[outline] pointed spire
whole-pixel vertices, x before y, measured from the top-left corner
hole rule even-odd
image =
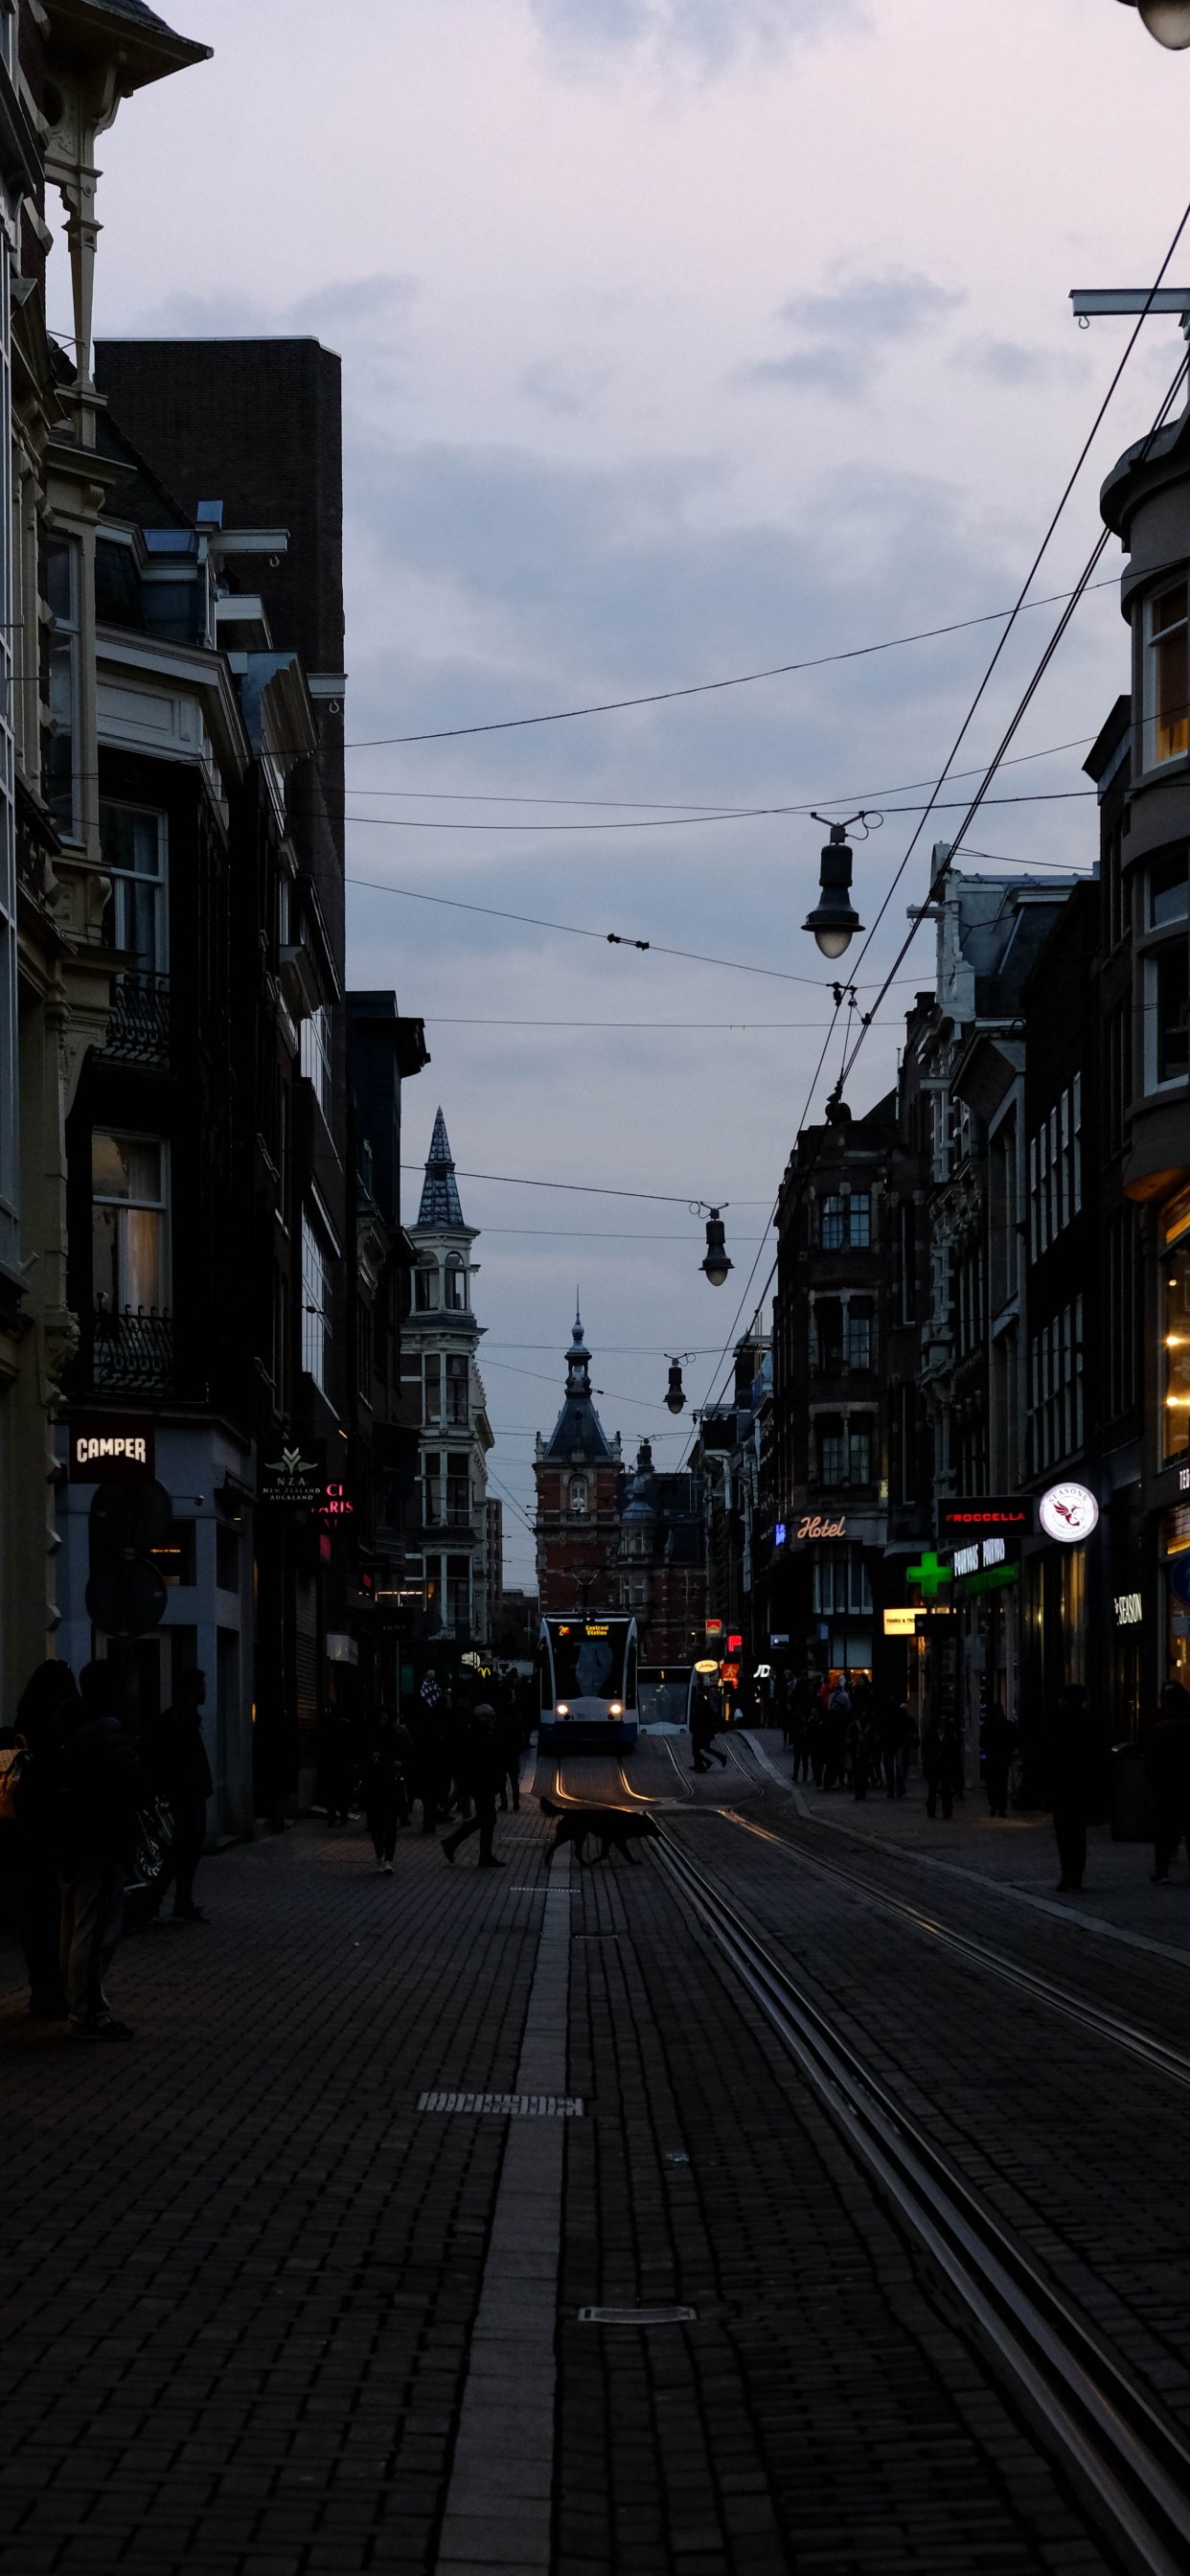
[[[464,1222],[455,1176],[455,1171],[442,1109],[438,1106],[427,1161],[418,1218],[418,1225],[443,1228],[462,1227]]]
[[[593,1403],[590,1376],[591,1355],[585,1343],[580,1311],[576,1311],[571,1345],[566,1353],[567,1372],[564,1404],[544,1454],[548,1457],[562,1458],[578,1456],[591,1460],[607,1460],[614,1454],[608,1444]]]

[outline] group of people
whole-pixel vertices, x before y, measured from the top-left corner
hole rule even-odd
[[[194,1875],[204,1843],[212,1781],[200,1725],[206,1678],[196,1669],[182,1674],[171,1709],[140,1724],[135,1737],[124,1721],[121,1675],[115,1662],[91,1661],[76,1680],[68,1664],[50,1659],[36,1670],[19,1700],[13,1740],[4,1747],[4,1812],[15,1827],[20,1936],[30,1984],[29,2012],[37,2021],[68,2021],[83,2039],[126,2040],[134,2033],[113,2011],[104,1984],[122,1929],[126,1886],[147,1833],[152,1834],[156,1863],[150,1901],[156,1911],[172,1882],[174,1922],[200,1925],[207,1919],[194,1901]]]
[[[520,1806],[520,1760],[532,1720],[515,1676],[500,1677],[487,1687],[491,1696],[465,1697],[430,1673],[403,1715],[381,1708],[361,1726],[344,1713],[330,1712],[320,1738],[320,1785],[329,1823],[346,1823],[358,1801],[367,1820],[378,1874],[392,1874],[398,1830],[411,1824],[414,1806],[421,1806],[421,1832],[433,1835],[442,1822],[458,1821],[441,1846],[451,1862],[460,1843],[478,1831],[480,1866],[500,1866],[492,1848],[496,1811]]]
[[[816,1786],[826,1789],[849,1787],[857,1800],[882,1784],[889,1799],[905,1795],[910,1755],[918,1740],[908,1706],[888,1693],[879,1694],[863,1676],[850,1689],[844,1678],[820,1680],[805,1673],[790,1680],[782,1711],[783,1739],[794,1755],[794,1780],[812,1779]]]

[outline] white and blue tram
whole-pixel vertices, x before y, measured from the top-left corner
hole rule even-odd
[[[548,1617],[542,1620],[540,1643],[541,1708],[539,1726],[539,1747],[615,1745],[622,1749],[636,1745],[639,1730],[636,1623],[632,1617],[579,1614],[570,1618]]]

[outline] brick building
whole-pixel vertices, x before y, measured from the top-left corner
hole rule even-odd
[[[621,1506],[621,1452],[619,1434],[609,1443],[593,1403],[590,1380],[590,1354],[584,1342],[581,1317],[576,1313],[561,1411],[548,1442],[538,1435],[535,1451],[537,1563],[542,1615],[589,1608],[616,1608],[619,1604],[618,1568]]]

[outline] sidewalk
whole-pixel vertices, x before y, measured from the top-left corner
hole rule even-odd
[[[1147,1844],[1113,1842],[1107,1825],[1089,1827],[1087,1870],[1082,1894],[1058,1894],[1058,1862],[1049,1814],[1035,1811],[992,1819],[982,1789],[968,1788],[949,1819],[927,1817],[925,1787],[918,1769],[911,1770],[905,1797],[889,1800],[882,1786],[858,1801],[849,1789],[820,1790],[809,1780],[793,1785],[793,1759],[776,1729],[752,1730],[746,1733],[763,1777],[776,1774],[792,1796],[798,1811],[833,1841],[845,1837],[922,1863],[928,1876],[957,1873],[1018,1902],[1157,1944],[1190,1960],[1190,1867],[1181,1853],[1172,1864],[1168,1887],[1151,1885],[1152,1847]]]

